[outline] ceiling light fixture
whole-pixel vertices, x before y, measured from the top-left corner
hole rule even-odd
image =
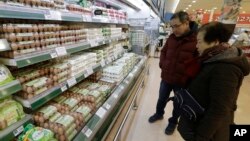
[[[247,12],[245,11],[241,12],[245,14]]]
[[[197,1],[193,0],[192,3],[197,3],[195,2]]]
[[[185,8],[187,10],[190,8],[187,8],[189,7]]]
[[[188,5],[190,7],[193,5]]]
[[[217,7],[212,8],[215,9],[217,9]]]

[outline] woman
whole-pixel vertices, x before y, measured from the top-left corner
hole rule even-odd
[[[224,24],[217,22],[213,22],[204,25],[199,29],[197,37],[197,49],[199,53],[198,63],[191,61],[192,63],[188,69],[190,76],[195,76],[188,87],[188,90],[201,106],[205,108],[205,112],[195,121],[191,121],[183,116],[181,116],[178,128],[181,135],[185,140],[192,141],[229,141],[229,125],[234,123],[234,112],[236,109],[236,104],[239,91],[244,76],[249,75],[250,67],[248,61],[240,49],[229,46],[228,41],[231,35],[231,34],[227,29]]]

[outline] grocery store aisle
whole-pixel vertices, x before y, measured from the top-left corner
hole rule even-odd
[[[159,59],[149,59],[150,67],[150,75],[144,89],[144,93],[141,94],[138,110],[134,114],[134,119],[130,122],[129,127],[125,136],[123,136],[122,141],[153,141],[151,140],[158,141],[182,141],[182,139],[177,131],[171,136],[165,135],[164,131],[166,126],[168,122],[168,118],[171,114],[172,106],[172,102],[167,105],[165,109],[166,112],[164,116],[164,119],[155,123],[151,124],[148,122],[148,118],[155,112],[155,108],[157,100],[160,81],[160,70],[158,66]],[[245,78],[243,83],[238,101],[238,109],[236,113],[236,116],[235,120],[237,124],[245,124],[250,123],[250,114],[248,109],[249,105],[250,97],[250,76]]]
[[[159,59],[155,59],[151,58],[149,61],[150,67],[150,74],[146,84],[145,83],[144,93],[141,94],[141,98],[139,102],[139,106],[137,111],[136,112],[133,120],[131,123],[126,139],[122,139],[122,140],[131,141],[163,141],[180,141],[182,140],[178,132],[174,132],[173,136],[169,136],[165,135],[164,131],[168,122],[168,118],[171,114],[172,106],[172,102],[168,103],[165,109],[165,112],[164,119],[156,122],[156,123],[151,124],[148,122],[148,118],[155,112],[156,103],[158,98],[158,93],[160,81],[160,74],[161,72],[159,68]]]

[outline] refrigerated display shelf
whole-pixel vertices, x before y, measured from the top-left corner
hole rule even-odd
[[[66,45],[66,47],[62,46],[54,49],[43,51],[39,53],[34,53],[28,54],[25,56],[20,57],[13,59],[4,58],[0,58],[0,63],[2,63],[9,66],[13,66],[19,68],[25,67],[31,65],[41,62],[53,59],[57,57],[63,56],[66,55],[70,55],[70,54],[85,50],[95,47],[96,47],[116,41],[125,39],[129,38],[126,36],[119,36],[121,37],[116,37],[111,39],[98,41],[91,41],[80,43],[75,44],[71,45]]]
[[[32,120],[32,116],[30,115],[26,115],[24,118],[8,127],[2,131],[0,131],[0,140],[3,141],[7,141],[12,140],[16,137],[23,131],[25,126],[33,121],[30,120]]]
[[[88,18],[84,15],[83,14],[79,14],[67,11],[56,11],[56,10],[32,8],[23,6],[5,5],[7,4],[0,3],[0,18],[4,18],[21,19],[40,20],[46,20],[61,21],[80,22],[87,22],[100,23],[119,24],[128,24],[128,22],[121,21],[105,20],[105,22],[101,21],[103,20],[98,20],[91,17],[88,17]]]
[[[121,57],[121,55],[118,55],[117,58],[113,57],[99,63],[95,66],[86,70],[81,74],[75,77],[71,77],[71,78],[55,87],[52,88],[28,100],[26,100],[18,96],[14,96],[15,99],[20,102],[23,106],[29,110],[33,111],[39,108],[46,103],[52,99],[56,97],[71,87],[72,87],[86,78],[90,75],[96,72],[102,68],[106,65],[110,63],[110,59],[112,61],[116,59]]]
[[[21,90],[22,88],[22,87],[19,81],[18,80],[14,80],[2,86],[0,86],[0,99],[4,98],[13,94]]]
[[[140,61],[127,76],[122,82],[118,85],[117,86],[112,94],[106,101],[96,112],[74,139],[73,141],[89,141],[94,140],[95,137],[97,132],[101,129],[103,124],[105,124],[107,120],[112,120],[114,117],[114,115],[110,115],[113,113],[120,109],[119,108],[118,104],[121,104],[123,100],[124,102],[124,97],[128,97],[126,95],[133,86],[138,78],[145,67],[146,58],[142,57]]]

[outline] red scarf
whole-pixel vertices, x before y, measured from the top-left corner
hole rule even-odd
[[[230,47],[231,46],[227,43],[221,43],[220,45],[210,48],[206,49],[203,53],[202,55],[190,60],[186,61],[185,64],[187,76],[191,79],[193,79],[199,72],[201,68],[201,64],[212,57],[221,53],[222,53]]]

